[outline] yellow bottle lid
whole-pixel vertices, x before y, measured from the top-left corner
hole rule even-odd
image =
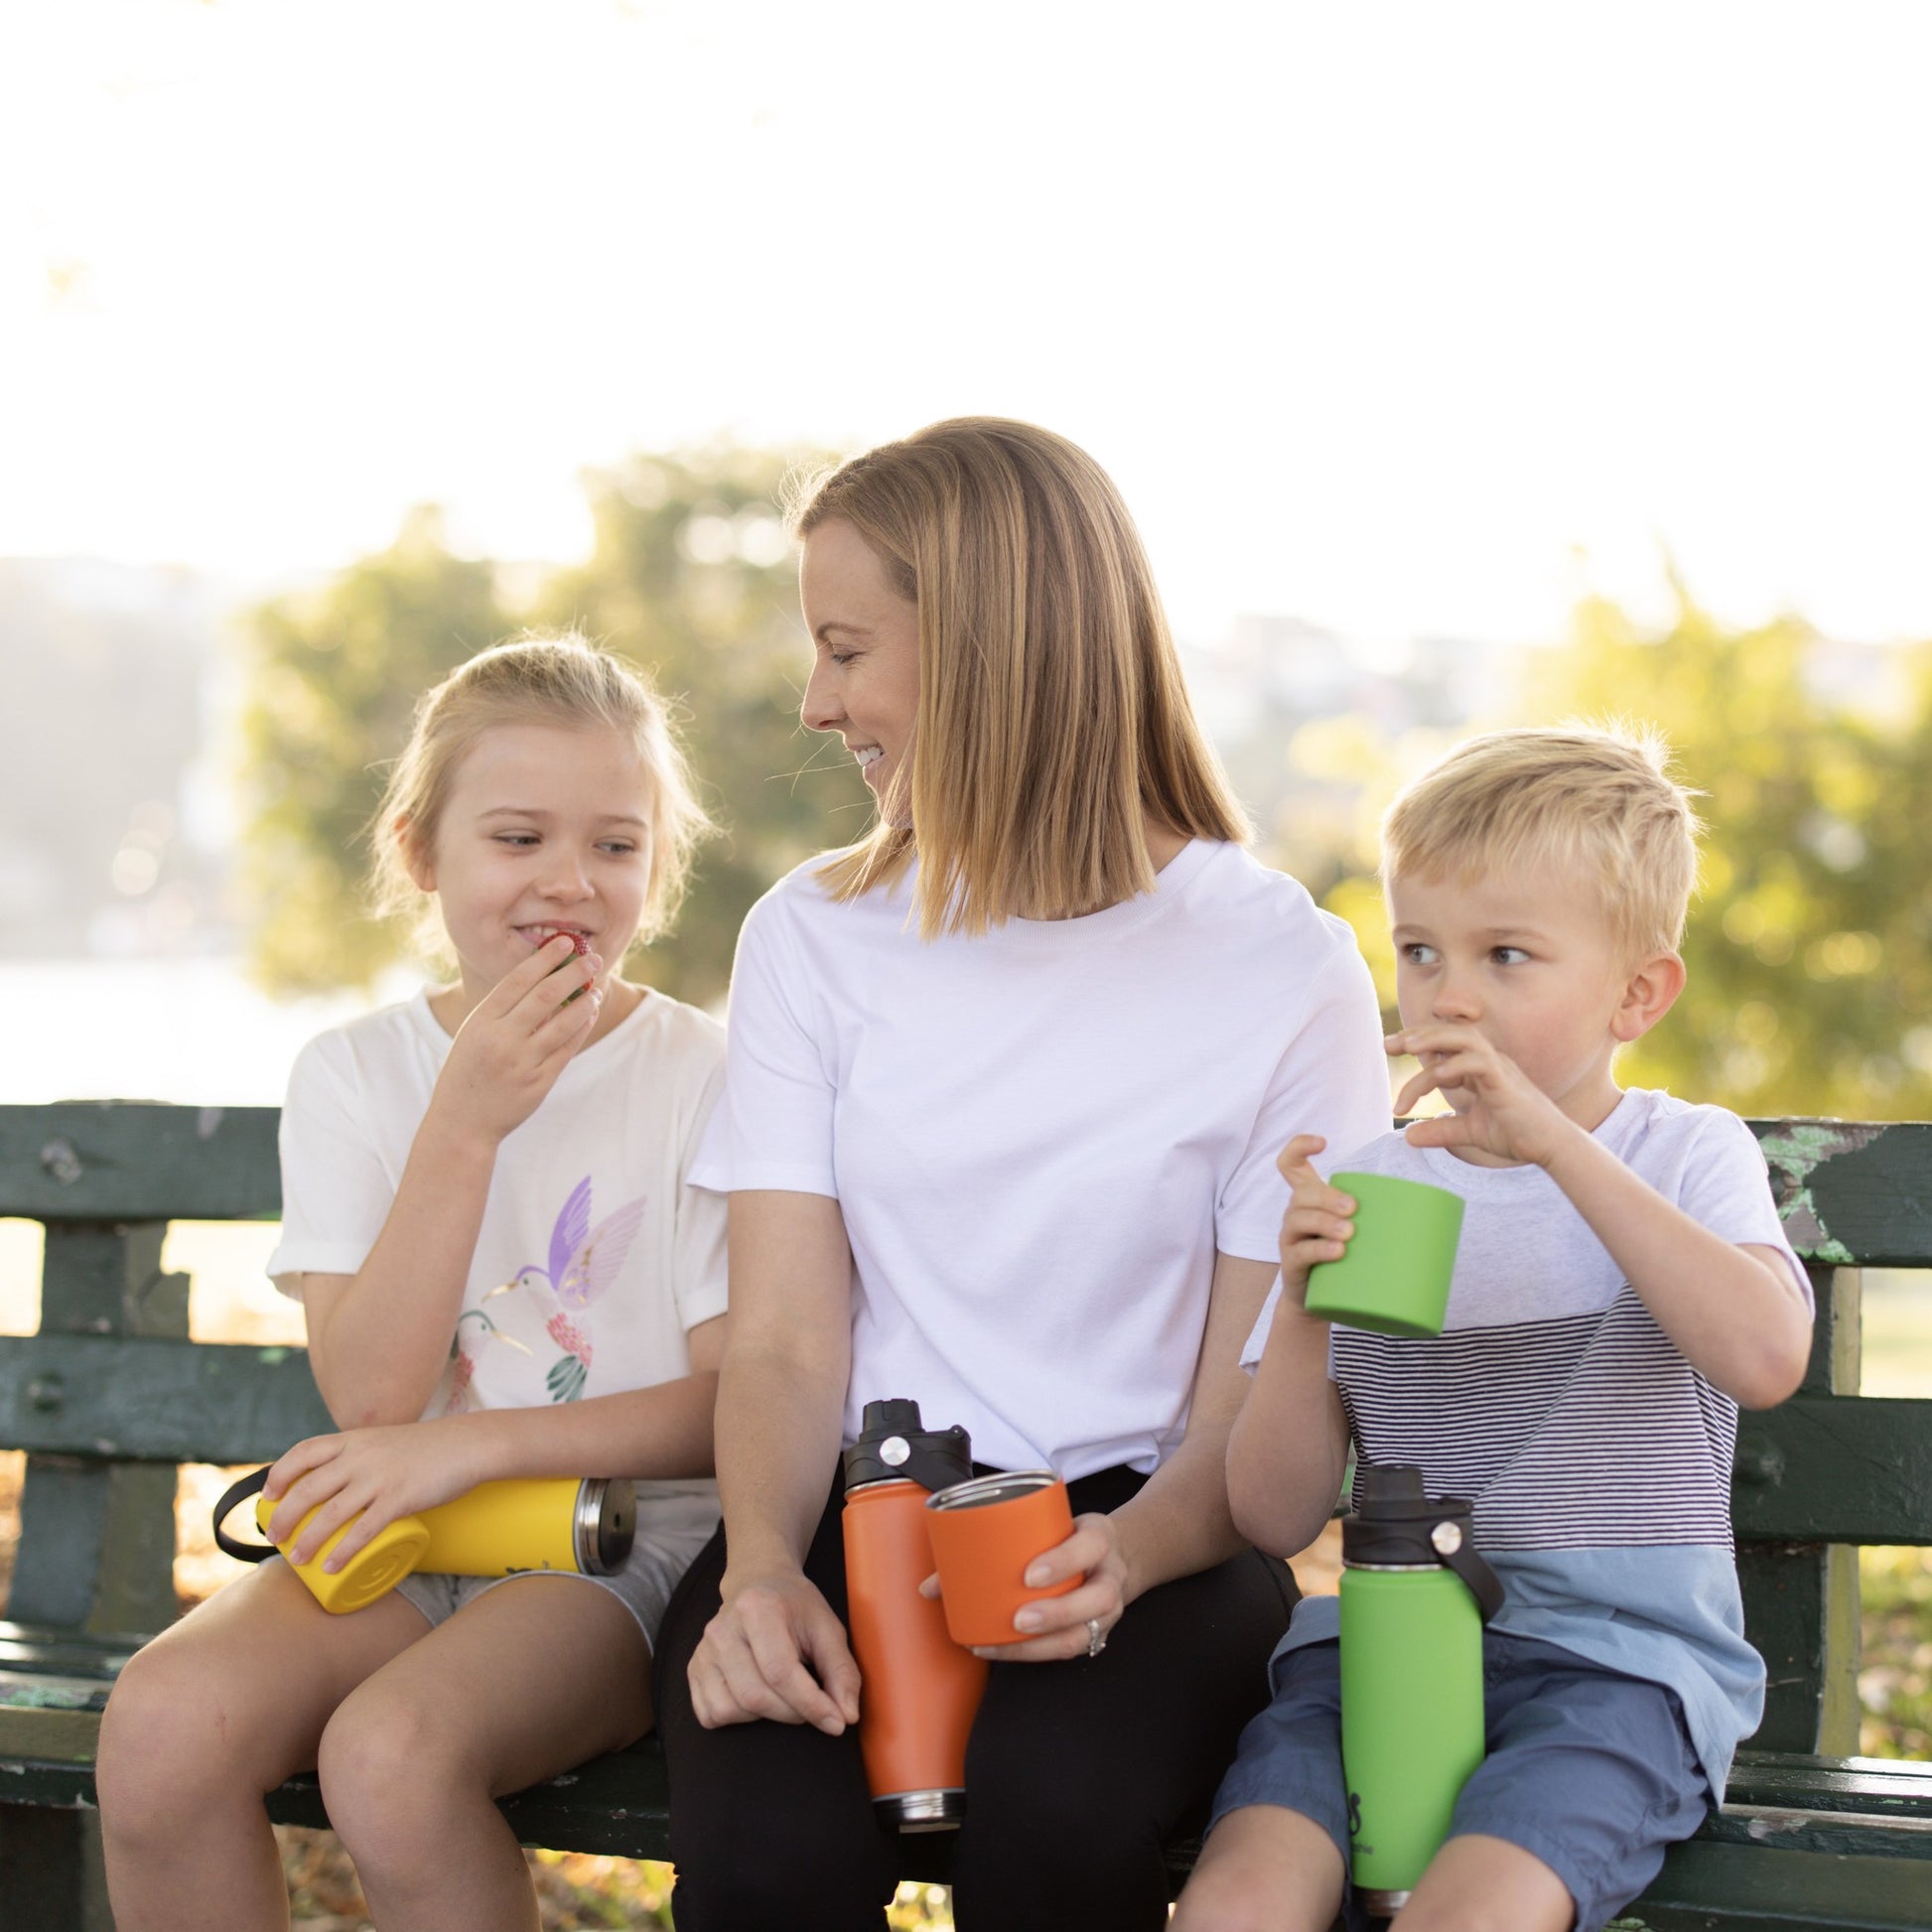
[[[308,1562],[292,1566],[325,1610],[340,1615],[354,1611],[377,1599],[415,1570],[430,1540],[430,1530],[420,1517],[405,1514],[385,1526],[340,1572],[327,1572],[323,1565],[352,1525],[352,1520],[335,1533]],[[264,1497],[257,1500],[256,1516],[264,1535],[275,1506]],[[311,1512],[282,1547],[285,1556],[315,1513]]]

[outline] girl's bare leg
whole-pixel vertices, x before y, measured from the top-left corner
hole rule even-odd
[[[636,1738],[650,1725],[649,1651],[635,1619],[616,1596],[570,1578],[526,1576],[492,1588],[383,1667],[347,1698],[324,1730],[320,1758],[324,1795],[332,1821],[356,1863],[373,1920],[388,1932],[535,1932],[540,1920],[522,1852],[493,1800]]]
[[[1341,1855],[1326,1831],[1303,1814],[1275,1805],[1252,1805],[1229,1813],[1212,1831],[1171,1922],[1171,1932],[1327,1932],[1340,1908],[1343,1886]]]
[[[1549,1865],[1518,1846],[1491,1836],[1471,1834],[1449,1839],[1427,1867],[1405,1907],[1392,1922],[1392,1932],[1570,1932],[1576,1914],[1568,1888]]]
[[[286,1564],[275,1561],[229,1585],[138,1653],[121,1672],[102,1721],[96,1772],[110,1900],[118,1932],[268,1932],[288,1925],[287,1893],[263,1798],[292,1773],[314,1767],[324,1726],[348,1692],[426,1634],[426,1620],[406,1599],[391,1595],[345,1617],[326,1613]]]

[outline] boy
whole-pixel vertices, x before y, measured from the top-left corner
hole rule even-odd
[[[1298,1136],[1280,1158],[1293,1194],[1283,1225],[1280,1299],[1248,1344],[1256,1381],[1229,1444],[1229,1488],[1236,1524],[1264,1550],[1287,1557],[1311,1543],[1328,1517],[1352,1439],[1359,1462],[1419,1464],[1429,1493],[1473,1497],[1475,1542],[1506,1584],[1506,1603],[1484,1635],[1487,1757],[1462,1790],[1449,1838],[1395,1920],[1404,1932],[1495,1925],[1513,1932],[1593,1932],[1656,1874],[1666,1844],[1694,1833],[1761,1711],[1763,1664],[1743,1640],[1727,1509],[1737,1405],[1770,1406],[1795,1389],[1807,1360],[1812,1314],[1808,1285],[1779,1228],[1756,1144],[1734,1115],[1614,1082],[1614,1053],[1663,1019],[1686,979],[1677,948],[1695,873],[1697,821],[1658,745],[1593,731],[1508,732],[1466,742],[1399,798],[1384,825],[1384,878],[1394,931],[1402,1028],[1386,1045],[1423,1063],[1395,1102],[1400,1115],[1434,1089],[1451,1110],[1377,1140],[1341,1165],[1430,1181],[1463,1195],[1465,1215],[1444,1336],[1395,1339],[1317,1321],[1302,1306],[1309,1269],[1345,1252],[1354,1204],[1311,1167],[1322,1140]],[[1304,1600],[1272,1665],[1274,1701],[1246,1729],[1173,1932],[1321,1932],[1346,1898],[1347,1821],[1340,1752],[1333,1597]]]

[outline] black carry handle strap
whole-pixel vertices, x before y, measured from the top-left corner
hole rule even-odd
[[[1482,1622],[1486,1625],[1503,1606],[1505,1591],[1501,1581],[1466,1536],[1458,1536],[1452,1549],[1446,1550],[1437,1545],[1438,1560],[1460,1579],[1476,1600]]]
[[[213,1535],[218,1548],[228,1556],[249,1563],[260,1563],[280,1553],[273,1543],[244,1543],[230,1536],[223,1527],[226,1517],[238,1503],[262,1491],[271,1465],[264,1466],[230,1484],[213,1507]]]

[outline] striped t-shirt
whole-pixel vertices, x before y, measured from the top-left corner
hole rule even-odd
[[[1336,1325],[1329,1358],[1359,1461],[1420,1466],[1430,1494],[1472,1498],[1474,1540],[1504,1581],[1507,1600],[1493,1627],[1542,1639],[1602,1666],[1666,1686],[1679,1697],[1700,1761],[1719,1796],[1735,1746],[1761,1719],[1764,1665],[1744,1639],[1727,1507],[1737,1406],[1695,1371],[1663,1332],[1602,1245],[1542,1168],[1481,1168],[1389,1134],[1335,1166],[1340,1170],[1392,1174],[1449,1187],[1467,1203],[1443,1336],[1396,1338]],[[1757,1143],[1734,1114],[1647,1090],[1628,1090],[1593,1137],[1665,1197],[1728,1242],[1780,1249],[1801,1285],[1806,1277],[1782,1235]],[[1335,1635],[1334,1598],[1306,1599],[1282,1648]]]

